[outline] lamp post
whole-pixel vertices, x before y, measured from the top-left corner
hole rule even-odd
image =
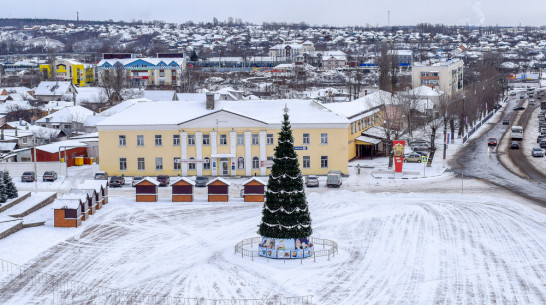
[[[37,173],[38,175],[37,168],[36,151],[36,137],[34,132],[33,134],[33,151],[34,169],[34,175],[35,193],[39,192],[38,191],[37,182]]]

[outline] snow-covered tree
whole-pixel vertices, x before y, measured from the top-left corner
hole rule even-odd
[[[9,171],[4,171],[3,174],[3,184],[7,198],[8,199],[18,198],[18,191],[14,183],[13,182],[12,178],[9,173]]]
[[[275,152],[266,192],[264,205],[262,211],[262,219],[258,232],[262,237],[277,238],[302,238],[311,236],[312,232],[310,214],[303,185],[303,181],[300,169],[297,155],[294,148],[294,141],[288,115],[288,109],[285,109],[284,120],[281,130],[278,135],[278,142]]]

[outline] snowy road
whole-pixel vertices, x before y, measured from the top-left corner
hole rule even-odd
[[[374,194],[345,190],[335,190],[326,193],[311,192],[308,197],[313,220],[314,236],[336,240],[341,253],[330,261],[325,259],[286,262],[244,258],[234,255],[233,247],[238,241],[255,235],[261,214],[261,204],[246,204],[236,200],[226,204],[199,202],[191,204],[179,204],[163,201],[156,203],[137,203],[130,197],[111,196],[111,202],[80,228],[72,230],[73,236],[43,252],[28,265],[34,270],[54,274],[65,280],[73,280],[91,284],[63,297],[71,304],[108,304],[95,287],[102,286],[158,295],[216,298],[268,298],[278,294],[286,296],[312,295],[315,304],[546,304],[546,248],[545,215],[518,203],[516,198],[500,190],[496,196],[461,195],[457,193],[433,194]],[[48,283],[23,278],[17,278],[0,289],[2,304],[52,304]],[[32,228],[36,233],[44,228]]]
[[[493,184],[504,188],[531,200],[546,208],[546,177],[535,170],[523,156],[528,151],[511,152],[509,148],[510,140],[510,126],[519,124],[526,125],[532,109],[525,109],[528,113],[516,115],[512,108],[517,105],[522,104],[520,100],[510,99],[504,114],[498,121],[490,120],[485,128],[488,128],[481,136],[474,139],[458,152],[452,164],[453,171],[458,174],[462,173],[466,176],[481,179]],[[486,140],[490,137],[496,137],[499,141],[498,147],[489,147]],[[511,125],[501,125],[502,119],[509,119]]]

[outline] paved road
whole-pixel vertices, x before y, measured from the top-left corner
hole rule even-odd
[[[484,127],[487,131],[480,136],[470,141],[462,150],[458,152],[451,164],[454,172],[466,176],[476,178],[504,188],[532,201],[541,206],[546,207],[546,176],[536,170],[526,159],[522,154],[527,153],[523,149],[517,150],[512,150],[508,149],[509,145],[504,141],[510,141],[510,133],[509,128],[512,124],[526,127],[532,111],[533,107],[525,110],[519,117],[513,109],[516,105],[522,105],[525,101],[512,98],[508,100],[508,105],[504,108],[504,112],[498,121],[490,120]],[[513,166],[504,166],[499,160],[500,155],[508,153]],[[498,147],[488,147],[487,140],[490,137],[495,137],[500,140]],[[510,125],[502,125],[502,119],[510,119]]]

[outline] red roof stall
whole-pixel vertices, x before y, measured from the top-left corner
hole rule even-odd
[[[176,179],[171,183],[172,189],[172,202],[192,202],[193,198],[195,182],[185,177],[181,177]]]
[[[158,190],[159,182],[154,179],[148,178],[150,177],[146,177],[140,181],[135,184],[136,190],[136,202],[156,202],[158,199]]]
[[[229,201],[229,189],[230,183],[222,178],[218,177],[208,183],[207,182],[208,192],[208,201],[211,202],[225,202]]]
[[[261,180],[257,178],[252,178],[243,183],[244,189],[244,201],[247,202],[264,202],[265,198],[265,189],[266,183]]]
[[[52,204],[54,211],[54,227],[78,227],[81,223],[82,219],[81,210],[81,206],[82,202],[76,199],[72,200],[68,199],[56,199]]]
[[[90,207],[88,204],[88,198],[87,194],[82,192],[80,193],[76,193],[70,192],[72,193],[67,193],[60,196],[59,199],[62,200],[76,200],[80,201],[80,206],[82,219],[80,220],[84,221],[88,219],[90,214]]]

